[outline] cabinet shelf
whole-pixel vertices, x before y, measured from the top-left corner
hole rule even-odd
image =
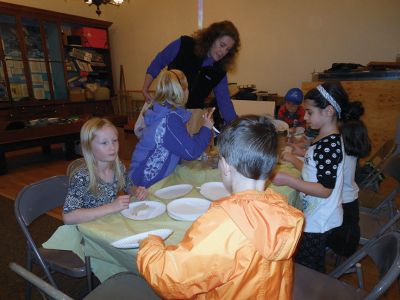
[[[108,53],[109,51],[109,49],[107,48],[102,48],[90,47],[84,46],[77,44],[65,44],[64,47],[67,48],[80,48],[95,51]]]

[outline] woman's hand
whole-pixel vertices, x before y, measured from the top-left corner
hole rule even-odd
[[[128,208],[129,207],[130,199],[130,195],[121,195],[114,199],[114,200],[111,204],[115,212],[119,212],[120,211]]]
[[[211,130],[214,125],[213,117],[213,113],[215,109],[215,107],[213,108],[203,115],[204,120],[204,124],[203,125]]]
[[[147,103],[151,103],[153,100],[148,91],[152,82],[153,82],[153,78],[150,74],[146,74],[145,77],[144,83],[142,89],[142,93]]]
[[[150,95],[147,90],[142,90],[142,93],[144,97],[146,102],[149,103],[151,103],[153,100],[151,96]]]
[[[138,186],[135,190],[134,192],[135,196],[138,200],[144,200],[146,199],[148,195],[148,191],[145,187],[141,186]]]

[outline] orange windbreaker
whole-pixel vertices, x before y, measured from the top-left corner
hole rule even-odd
[[[293,266],[292,257],[301,234],[304,219],[302,213],[285,202],[282,195],[267,189],[264,193],[252,190],[241,192],[212,203],[207,213],[197,219],[187,231],[182,241],[177,245],[165,246],[163,241],[159,237],[151,236],[141,243],[137,258],[139,272],[162,298],[171,299],[291,299],[293,278]]]

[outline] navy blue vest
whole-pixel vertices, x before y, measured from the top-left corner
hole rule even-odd
[[[222,80],[226,73],[217,62],[210,66],[201,67],[204,58],[197,57],[194,52],[195,42],[193,38],[188,36],[181,36],[181,45],[178,53],[174,60],[168,65],[168,69],[178,69],[184,72],[185,76],[187,77],[189,89],[189,97],[185,108],[204,108],[204,100],[210,93],[215,86]]]

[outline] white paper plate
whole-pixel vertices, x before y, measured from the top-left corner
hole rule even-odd
[[[221,182],[208,182],[201,185],[200,189],[200,193],[206,198],[213,201],[218,200],[224,197],[230,196],[230,194],[226,189],[223,183]]]
[[[145,220],[154,218],[162,214],[166,211],[166,205],[160,202],[156,201],[139,201],[137,202],[133,202],[129,204],[129,208],[121,211],[121,213],[124,217],[135,220]],[[143,205],[145,205],[148,207],[143,207]]]
[[[156,235],[160,237],[164,240],[168,237],[173,233],[173,229],[156,229],[158,230],[154,230],[146,232],[141,233],[127,237],[111,243],[111,245],[117,248],[125,249],[132,248],[138,248],[139,246],[140,241],[141,241],[146,238],[150,235]]]
[[[167,206],[167,211],[170,217],[177,220],[188,221],[192,221],[196,220],[199,216],[203,215],[208,209],[211,203],[207,200],[199,198],[181,198],[170,202]]]
[[[189,184],[178,184],[180,185],[175,185],[166,187],[158,190],[154,193],[154,195],[160,198],[169,200],[178,198],[183,196],[190,192],[192,190],[193,186]]]

